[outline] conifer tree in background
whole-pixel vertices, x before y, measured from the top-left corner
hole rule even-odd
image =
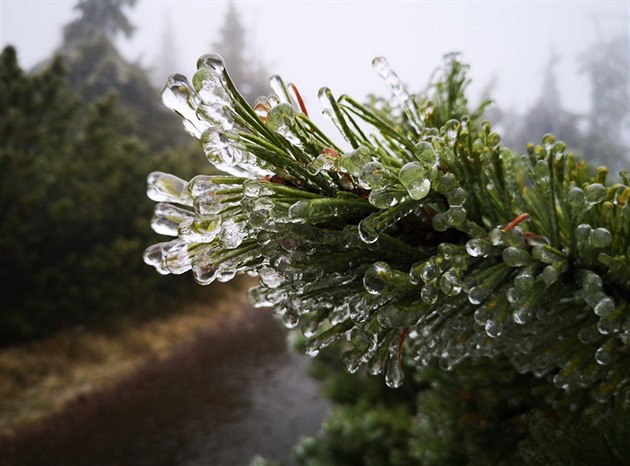
[[[128,17],[129,10],[137,5],[137,0],[79,0],[75,8],[81,15],[64,27],[63,42],[56,52],[63,57],[66,63],[70,84],[81,96],[84,102],[91,102],[104,97],[113,92],[118,93],[121,106],[130,119],[134,127],[134,133],[151,146],[151,150],[158,151],[170,146],[181,146],[187,142],[175,128],[180,128],[175,118],[156,101],[157,90],[151,85],[147,71],[137,63],[131,63],[120,54],[116,46],[116,40],[121,34],[128,39],[134,35],[135,28]],[[36,67],[35,72],[40,71],[48,65],[48,60]]]
[[[319,437],[302,441],[295,453],[305,465],[352,464],[630,464],[630,190],[626,171],[620,174],[621,182],[610,184],[604,167],[594,172],[549,133],[520,153],[501,146],[501,138],[483,118],[484,106],[469,110],[465,92],[469,71],[456,54],[447,56],[438,77],[422,95],[411,95],[383,57],[372,63],[396,97],[395,103],[378,100],[364,106],[345,94],[336,98],[328,88],[320,89],[319,100],[345,140],[338,144],[310,121],[297,88],[274,75],[269,81],[274,94],[259,99],[253,109],[238,91],[218,55],[201,56],[191,84],[183,75],[171,75],[162,95],[163,103],[183,117],[185,130],[200,141],[210,162],[227,175],[197,176],[188,181],[158,171],[149,176],[148,197],[158,202],[152,227],[174,239],[148,247],[144,260],[163,274],[192,272],[196,282],[228,281],[241,272],[258,276],[260,284],[248,293],[253,306],[271,307],[289,328],[299,328],[305,337],[304,350],[313,357],[335,343],[340,346],[342,365],[366,387],[353,389],[360,401],[334,413]],[[380,396],[363,374],[382,375],[398,395]]]
[[[246,31],[234,3],[230,1],[223,25],[219,31],[220,37],[212,46],[212,50],[216,50],[230,65],[231,75],[240,92],[248,103],[253,104],[255,99],[266,92],[268,74],[262,65],[260,61],[247,56],[245,52],[249,49]]]
[[[178,49],[172,23],[171,17],[165,12],[164,17],[164,27],[157,56],[154,64],[152,67],[151,80],[156,88],[161,89],[169,75],[176,69],[179,69],[178,57]]]
[[[81,16],[64,27],[64,42],[77,44],[91,40],[96,34],[104,34],[112,41],[120,31],[128,38],[133,34],[135,28],[131,23],[123,10],[125,6],[134,7],[138,0],[79,0],[74,9],[80,12]]]
[[[511,109],[494,107],[489,116],[490,120],[501,124],[504,129],[504,140],[509,147],[522,147],[543,132],[551,132],[564,141],[569,149],[574,151],[594,166],[606,165],[613,175],[630,166],[630,104],[628,62],[630,56],[627,36],[620,36],[607,39],[601,38],[595,42],[578,57],[578,68],[587,79],[590,87],[590,97],[587,110],[577,113],[566,109],[560,98],[555,68],[559,58],[551,55],[545,70],[540,95],[531,107],[523,114],[514,113]],[[576,106],[583,107],[581,102]]]

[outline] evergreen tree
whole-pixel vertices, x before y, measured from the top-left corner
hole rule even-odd
[[[77,45],[86,42],[91,42],[95,36],[104,35],[113,40],[116,35],[121,32],[128,38],[132,35],[135,29],[127,17],[124,11],[124,7],[134,7],[138,0],[79,0],[74,10],[79,11],[81,16],[64,27],[64,42],[68,45],[72,44]]]
[[[525,147],[527,143],[534,141],[538,138],[540,134],[551,133],[561,138],[572,151],[583,147],[584,140],[578,129],[579,116],[567,111],[563,108],[555,71],[555,67],[559,62],[558,57],[553,53],[548,60],[544,75],[540,96],[533,106],[521,117],[513,115],[514,126],[506,143],[513,147]]]
[[[629,59],[630,52],[627,35],[607,40],[599,40],[588,50],[582,55],[582,71],[588,75],[591,86],[591,111],[589,115],[589,133],[584,144],[585,152],[592,155],[594,163],[605,164],[614,169],[628,169],[630,165],[630,141],[623,139],[628,137],[630,129],[630,87],[628,72],[630,66]]]
[[[173,70],[179,69],[177,61],[177,55],[178,55],[175,36],[172,23],[170,16],[165,13],[165,28],[163,32],[159,49],[159,53],[156,59],[152,72],[152,81],[155,87],[161,89],[164,85],[167,79],[173,72]]]
[[[248,292],[253,306],[271,307],[289,328],[299,328],[306,339],[303,350],[313,357],[338,341],[343,365],[350,373],[384,374],[385,384],[401,391],[399,400],[353,396],[358,401],[333,414],[319,439],[304,441],[297,450],[301,464],[630,464],[630,190],[627,173],[621,172],[621,183],[608,183],[605,167],[593,174],[551,134],[544,135],[539,145],[528,144],[523,156],[502,146],[500,137],[482,117],[485,104],[470,110],[465,93],[468,69],[455,54],[447,56],[440,75],[423,96],[412,96],[382,56],[372,62],[393,92],[398,102],[386,106],[379,100],[363,106],[345,94],[336,99],[328,88],[321,88],[319,99],[345,139],[345,149],[335,144],[308,119],[297,90],[274,78],[275,94],[252,110],[237,90],[219,55],[204,55],[190,84],[181,74],[170,78],[164,102],[184,118],[187,131],[201,141],[208,159],[229,176],[197,176],[188,181],[159,171],[150,175],[148,195],[158,203],[154,228],[175,238],[147,248],[144,259],[162,274],[191,272],[199,284],[228,280],[241,272],[259,276],[259,285]]]
[[[264,95],[267,89],[266,72],[260,61],[246,55],[247,45],[246,30],[242,23],[239,15],[233,2],[230,1],[224,23],[219,32],[220,36],[219,40],[213,44],[212,50],[221,55],[229,65],[235,82],[248,103],[253,104],[258,97]]]
[[[164,283],[146,270],[139,257],[149,236],[144,225],[151,217],[151,202],[137,202],[142,198],[147,171],[166,165],[188,176],[200,170],[192,153],[188,164],[177,163],[171,150],[150,157],[148,147],[134,135],[133,125],[119,105],[116,95],[111,93],[87,105],[67,81],[66,61],[58,56],[38,73],[27,74],[19,66],[15,49],[7,47],[0,56],[0,204],[2,211],[0,226],[0,293],[3,305],[0,310],[0,347],[49,334],[61,328],[76,325],[93,325],[123,314],[148,315],[155,311],[157,300],[166,300]],[[188,285],[179,282],[171,291],[175,297],[183,290],[190,292]]]

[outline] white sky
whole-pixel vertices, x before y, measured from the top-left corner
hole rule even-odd
[[[432,71],[441,64],[442,55],[451,51],[463,52],[463,60],[471,65],[472,95],[484,88],[494,76],[499,76],[494,100],[503,108],[528,109],[540,93],[543,72],[552,49],[563,59],[556,69],[565,107],[576,112],[588,109],[588,87],[584,76],[580,74],[576,59],[600,34],[606,38],[629,33],[630,0],[602,1],[362,1],[234,1],[251,38],[251,50],[259,54],[269,71],[297,84],[309,108],[319,108],[316,91],[323,85],[330,87],[335,95],[347,93],[360,100],[371,91],[386,96],[389,92],[371,68],[371,59],[378,55],[384,55],[403,80],[415,91],[423,89]],[[124,55],[148,67],[154,65],[166,26],[165,16],[169,16],[176,36],[176,47],[180,54],[178,71],[192,77],[197,57],[209,51],[223,22],[228,5],[227,1],[179,0],[141,0],[128,16],[138,29],[131,40],[119,39],[118,44]],[[28,68],[48,57],[61,42],[61,28],[77,15],[73,10],[76,0],[0,0],[0,40],[2,47],[10,43],[17,47],[21,66]]]

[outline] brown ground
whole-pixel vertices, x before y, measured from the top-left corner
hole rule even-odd
[[[221,287],[215,302],[190,305],[178,312],[163,318],[155,319],[141,324],[123,325],[118,332],[87,331],[79,332],[68,331],[44,340],[21,346],[5,349],[0,352],[0,437],[10,438],[19,430],[27,429],[57,413],[74,401],[88,397],[93,392],[113,386],[151,360],[167,358],[202,334],[210,331],[220,323],[224,325],[239,318],[246,306],[246,292],[252,281],[244,278]]]

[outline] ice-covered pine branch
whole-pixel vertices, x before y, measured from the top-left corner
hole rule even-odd
[[[558,388],[589,387],[598,401],[629,391],[630,357],[630,190],[626,173],[621,173],[622,183],[607,184],[605,168],[592,172],[550,134],[520,155],[501,146],[499,137],[481,117],[484,107],[469,112],[464,94],[467,69],[455,55],[447,55],[440,75],[423,96],[411,95],[383,58],[374,59],[374,66],[396,97],[395,105],[381,99],[364,106],[344,94],[337,98],[325,87],[318,94],[325,113],[334,123],[346,142],[340,147],[311,122],[296,87],[275,76],[270,79],[272,93],[250,107],[235,88],[219,55],[201,56],[191,85],[183,75],[172,75],[163,92],[163,103],[183,117],[185,130],[200,141],[208,158],[226,176],[198,176],[188,181],[161,172],[149,175],[148,197],[158,202],[152,226],[158,232],[175,238],[148,248],[144,259],[161,273],[181,274],[189,270],[200,284],[229,280],[242,272],[258,277],[261,284],[249,291],[253,306],[270,306],[289,328],[299,326],[308,339],[307,352],[313,355],[337,339],[348,342],[342,361],[351,373],[364,366],[371,375],[384,372],[387,384],[395,388],[403,382],[402,357],[411,358],[420,366],[436,360],[447,370],[466,358],[506,358],[518,372],[552,377]]]

